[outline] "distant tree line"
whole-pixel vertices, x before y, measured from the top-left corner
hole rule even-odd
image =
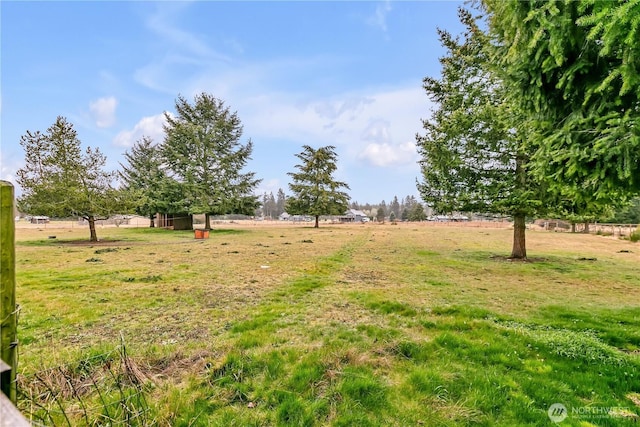
[[[255,215],[258,216],[271,219],[278,219],[280,215],[286,212],[285,206],[286,200],[286,196],[283,189],[279,188],[275,197],[272,192],[266,193],[268,192],[263,193],[261,201],[261,206],[256,210]]]
[[[399,200],[396,195],[389,204],[384,200],[376,204],[365,203],[361,204],[356,201],[350,203],[350,208],[360,210],[367,214],[372,218],[381,222],[387,219],[390,221],[422,221],[427,219],[430,209],[425,205],[419,201],[413,195],[409,195]]]

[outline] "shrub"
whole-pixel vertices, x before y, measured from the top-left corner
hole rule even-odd
[[[637,230],[630,234],[630,238],[629,236],[630,241],[634,242],[638,242],[640,239],[640,230],[637,229]]]

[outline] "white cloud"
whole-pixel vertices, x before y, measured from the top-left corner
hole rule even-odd
[[[180,28],[174,22],[179,16],[182,9],[190,6],[187,2],[163,2],[158,5],[157,13],[150,16],[146,23],[147,27],[160,37],[171,47],[177,47],[179,51],[184,52],[200,57],[216,57],[220,59],[229,59],[226,57],[211,49],[207,43],[202,38]]]
[[[261,139],[318,146],[335,145],[340,150],[340,161],[354,168],[366,164],[378,167],[396,167],[418,160],[412,141],[421,129],[420,120],[428,115],[430,103],[418,80],[394,87],[365,88],[350,92],[311,94],[303,82],[325,70],[328,76],[349,62],[350,58],[320,54],[307,57],[284,57],[262,62],[247,62],[241,53],[243,48],[225,40],[208,40],[186,28],[182,29],[177,22],[175,13],[167,13],[163,4],[159,13],[148,22],[148,26],[168,48],[164,57],[157,57],[136,71],[135,79],[145,86],[174,96],[179,93],[190,99],[193,95],[205,91],[225,101],[233,110],[237,110],[244,127],[244,135],[259,146]],[[376,3],[376,11],[366,22],[387,31],[387,19],[392,7],[389,1]],[[134,130],[119,134],[114,143],[128,147],[143,133]]]
[[[10,154],[8,156],[0,150],[0,179],[7,181],[13,184],[16,197],[20,195],[21,191],[19,186],[16,181],[17,176],[16,174],[17,170],[24,166],[24,162],[15,158],[15,155]]]
[[[395,145],[388,143],[372,143],[367,145],[361,153],[359,157],[366,160],[374,166],[384,167],[405,165],[415,163],[417,156],[415,143],[409,141],[407,142]]]
[[[116,120],[115,113],[117,105],[117,101],[115,97],[110,97],[100,98],[90,103],[89,109],[97,126],[101,128],[106,128],[112,126]]]
[[[389,0],[385,0],[384,2],[377,5],[376,7],[375,14],[371,16],[366,20],[368,24],[379,28],[386,33],[387,29],[386,18],[392,8]]]
[[[255,191],[254,194],[258,195],[262,195],[266,193],[271,193],[275,196],[280,188],[282,188],[282,184],[281,184],[279,179],[269,179],[261,182],[258,187]]]
[[[378,143],[387,143],[392,140],[390,133],[390,123],[388,120],[378,119],[372,119],[362,134],[361,139],[365,141],[374,141]]]
[[[417,84],[416,87],[409,87],[385,90],[372,90],[365,93],[347,93],[313,101],[301,101],[295,95],[279,93],[265,94],[247,99],[239,108],[239,115],[245,125],[245,133],[249,138],[254,134],[275,139],[298,141],[302,144],[317,145],[335,145],[341,149],[341,157],[346,161],[367,162],[379,167],[391,167],[409,163],[418,159],[413,142],[416,133],[421,131],[420,119],[428,114],[430,103]]]
[[[113,141],[114,145],[124,147],[131,147],[136,141],[141,140],[143,136],[149,137],[156,143],[161,142],[164,138],[164,133],[163,126],[165,123],[165,118],[164,114],[159,114],[157,115],[148,117],[144,117],[130,130],[126,130],[122,131],[116,135]]]
[[[145,25],[163,45],[161,53],[147,64],[136,69],[134,73],[134,79],[139,83],[149,88],[160,92],[176,94],[175,82],[179,80],[190,80],[189,73],[193,75],[206,75],[223,68],[232,61],[231,57],[213,48],[213,43],[199,35],[183,29],[176,22],[179,18],[182,9],[189,7],[189,2],[162,2],[157,5],[158,11],[148,18]],[[233,53],[239,53],[243,51],[242,45],[235,39],[217,41]]]
[[[350,119],[354,119],[356,114],[362,111],[367,104],[371,104],[375,101],[373,98],[369,98],[357,96],[348,96],[344,99],[331,100],[319,102],[315,107],[315,111],[320,117],[334,120],[346,113],[349,113]]]

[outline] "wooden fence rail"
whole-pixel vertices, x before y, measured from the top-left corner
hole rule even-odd
[[[4,181],[0,181],[0,422],[0,426],[18,426],[29,425],[15,407],[16,400],[17,344],[17,316],[15,270],[15,234],[14,211],[14,190],[11,183]]]

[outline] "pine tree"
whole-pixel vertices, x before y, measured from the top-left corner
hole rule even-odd
[[[532,166],[539,176],[549,177],[549,185],[565,198],[576,201],[578,206],[597,211],[602,205],[613,204],[640,192],[640,0],[610,2],[590,0],[575,1],[527,2],[512,0],[485,0],[490,32],[494,40],[494,57],[511,96],[509,103],[522,112],[530,143],[534,148]]]
[[[409,212],[408,213],[408,220],[411,221],[423,221],[427,219],[424,209],[423,205],[420,203],[415,203],[411,208]]]
[[[218,215],[232,213],[252,215],[258,205],[257,197],[252,194],[260,180],[255,179],[255,173],[242,171],[250,157],[253,147],[250,139],[244,146],[240,141],[243,129],[237,113],[233,112],[221,101],[206,92],[196,96],[193,105],[180,95],[175,102],[176,118],[166,112],[165,139],[162,149],[164,159],[173,177],[180,183],[184,196],[184,206],[190,214],[205,213],[205,229],[210,229],[210,215]]]
[[[150,137],[144,137],[133,145],[130,151],[126,151],[124,155],[126,162],[125,166],[121,163],[121,169],[118,173],[123,184],[123,189],[129,196],[135,207],[135,213],[150,218],[150,228],[155,226],[154,218],[156,213],[162,212],[167,213],[178,213],[181,209],[170,209],[169,206],[182,198],[171,196],[171,189],[177,188],[177,183],[171,181],[164,170],[159,150]]]
[[[333,174],[337,168],[337,155],[333,146],[322,147],[316,150],[305,144],[302,152],[296,155],[302,162],[295,166],[298,171],[289,173],[293,181],[288,185],[293,195],[287,199],[286,209],[289,214],[310,215],[315,217],[315,228],[319,228],[319,215],[341,215],[345,213],[348,205],[349,195],[341,189],[350,189],[347,184],[334,179]]]
[[[17,182],[22,188],[23,194],[18,200],[19,207],[24,212],[36,215],[45,215],[57,217],[79,216],[88,221],[91,241],[98,241],[95,225],[96,220],[107,219],[110,215],[126,208],[122,194],[111,186],[116,174],[103,170],[107,159],[98,149],[88,148],[83,152],[80,141],[72,124],[63,117],[59,116],[56,121],[44,134],[39,131],[27,133],[21,137],[20,143],[25,151],[25,166],[17,171]]]
[[[511,258],[526,258],[525,217],[539,212],[544,206],[545,186],[528,171],[530,153],[524,137],[525,130],[519,126],[519,111],[506,102],[505,86],[495,72],[491,61],[488,38],[468,11],[460,9],[459,16],[466,29],[461,41],[442,29],[438,30],[441,42],[447,50],[447,55],[440,59],[443,74],[440,79],[428,77],[424,79],[424,88],[437,107],[429,119],[422,121],[426,134],[417,136],[418,150],[421,156],[422,183],[417,184],[423,200],[438,213],[451,213],[455,211],[509,214],[515,219]]]
[[[389,207],[390,211],[390,214],[393,213],[395,218],[399,217],[401,211],[400,208],[400,204],[396,195],[394,197]]]
[[[275,199],[272,192],[267,193],[265,192],[262,199],[262,214],[265,218],[267,217],[271,219],[275,216],[277,216],[276,211],[277,208]]]
[[[276,200],[276,216],[279,216],[278,217],[285,212],[286,196],[282,188],[279,188],[277,193]]]
[[[382,209],[383,217],[386,217],[388,213],[388,208],[386,203],[385,200],[382,200],[379,205],[380,206],[378,207]]]

